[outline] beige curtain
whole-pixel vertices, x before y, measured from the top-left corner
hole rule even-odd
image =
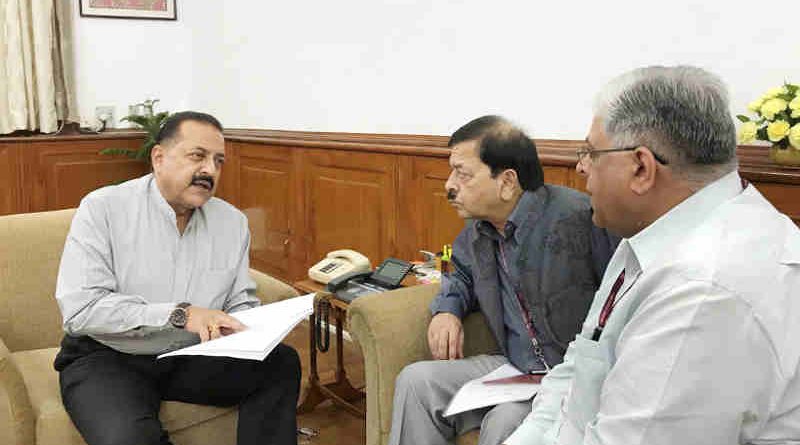
[[[58,130],[59,121],[78,121],[75,103],[72,56],[71,2],[62,0],[0,0],[0,134],[6,134],[18,130],[38,130],[47,134]]]

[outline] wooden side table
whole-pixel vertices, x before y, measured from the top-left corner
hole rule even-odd
[[[366,396],[363,392],[354,388],[347,379],[344,367],[343,352],[343,324],[349,304],[335,298],[330,298],[330,317],[335,319],[336,354],[336,366],[335,381],[328,383],[322,383],[319,378],[317,363],[317,348],[318,340],[316,336],[316,304],[315,312],[310,315],[310,323],[309,343],[310,363],[309,387],[305,398],[298,408],[298,413],[306,413],[311,411],[318,405],[328,399],[357,417],[365,418],[366,413],[352,403]],[[293,282],[293,286],[300,291],[306,293],[316,292],[318,296],[329,294],[324,285],[309,279]]]

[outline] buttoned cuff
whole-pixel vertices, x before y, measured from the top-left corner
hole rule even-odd
[[[431,311],[432,315],[442,312],[450,313],[456,316],[462,320],[464,315],[461,302],[451,298],[444,297],[436,300],[431,304]]]

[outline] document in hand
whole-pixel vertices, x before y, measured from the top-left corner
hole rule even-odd
[[[243,359],[262,360],[281,342],[298,323],[309,316],[313,311],[314,293],[305,295],[230,314],[247,326],[246,330],[160,355],[158,358],[186,355],[224,356]]]
[[[525,375],[509,363],[498,368],[482,377],[472,380],[463,385],[453,398],[444,413],[445,417],[472,410],[508,402],[522,401],[531,399],[539,389],[540,383],[517,383],[518,379],[511,378]],[[511,383],[502,383],[507,380]]]

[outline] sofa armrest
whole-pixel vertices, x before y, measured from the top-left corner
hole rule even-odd
[[[348,324],[350,332],[360,347],[364,357],[367,407],[366,444],[371,445],[386,444],[391,426],[392,407],[396,377],[405,366],[417,361],[431,359],[427,338],[427,332],[431,317],[429,306],[439,289],[438,284],[402,288],[388,292],[367,295],[354,300],[348,310]],[[497,352],[496,342],[487,325],[484,317],[479,311],[467,316],[463,321],[465,335],[464,346],[465,356]]]
[[[414,362],[431,358],[427,344],[427,327],[431,318],[429,305],[439,289],[439,285],[428,285],[408,287],[387,292],[362,296],[352,302],[348,310],[348,324],[350,333],[360,346],[364,356],[367,406],[367,445],[377,445],[385,441],[382,437],[388,434],[391,424],[392,403],[396,376],[407,365]]]
[[[12,445],[28,445],[35,442],[35,419],[32,407],[28,396],[28,392],[23,379],[12,359],[11,354],[4,342],[0,338],[0,443]]]
[[[283,282],[271,276],[251,268],[250,271],[250,277],[256,282],[256,294],[263,304],[271,303],[298,296],[298,292],[294,288]]]

